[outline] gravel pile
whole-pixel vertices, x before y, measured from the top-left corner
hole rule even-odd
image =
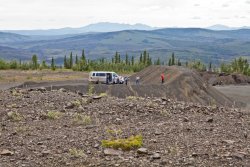
[[[17,89],[0,92],[0,167],[37,167],[41,166],[48,167],[68,166],[73,167],[96,166],[139,166],[143,167],[148,166],[248,166],[250,163],[250,138],[249,134],[250,126],[250,112],[237,109],[233,109],[214,106],[205,106],[198,104],[179,102],[170,99],[160,98],[139,98],[131,96],[125,99],[103,96],[89,96],[76,94],[63,89],[55,91],[48,91],[44,88],[27,90]],[[103,148],[100,141],[115,138],[127,138],[133,135],[142,135],[143,139],[143,146],[140,148],[134,148],[129,151],[117,150],[110,148]]]

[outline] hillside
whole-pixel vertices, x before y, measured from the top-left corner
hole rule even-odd
[[[61,38],[48,40],[11,43],[12,44],[4,44],[12,48],[25,49],[37,53],[40,57],[44,58],[53,56],[57,58],[61,58],[59,63],[61,62],[64,55],[72,51],[76,54],[80,55],[83,48],[85,49],[88,58],[95,59],[103,57],[110,59],[114,55],[115,51],[119,51],[123,57],[126,52],[130,55],[138,56],[143,49],[147,49],[153,58],[157,59],[159,57],[163,60],[167,61],[172,52],[175,52],[177,56],[183,60],[190,60],[199,59],[208,62],[212,61],[214,65],[217,64],[221,61],[228,61],[238,56],[249,56],[250,50],[250,30],[245,29],[228,31],[217,31],[195,28],[186,28],[182,29],[174,28],[169,29],[164,29],[149,31],[127,30],[129,31],[110,32],[106,33],[90,34],[77,35],[69,37],[61,36]],[[14,57],[19,58],[21,56],[15,54]],[[8,56],[8,53],[4,54]]]

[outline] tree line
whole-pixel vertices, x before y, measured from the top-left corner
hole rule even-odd
[[[231,73],[235,73],[233,72],[239,73],[250,76],[250,67],[247,59],[240,57],[235,59],[230,63],[222,63],[218,66],[212,65],[212,63],[206,64],[200,61],[195,60],[193,61],[189,61],[183,62],[172,53],[172,54],[168,60],[163,61],[158,57],[154,62],[151,58],[148,51],[144,50],[137,59],[133,56],[129,56],[127,53],[122,57],[119,52],[116,52],[113,57],[109,60],[104,58],[96,59],[98,60],[93,60],[87,59],[85,53],[83,48],[81,56],[75,55],[74,57],[72,51],[69,56],[65,55],[64,58],[63,66],[57,66],[54,57],[52,57],[49,64],[44,60],[40,63],[38,63],[38,59],[37,55],[33,55],[30,61],[24,61],[18,60],[7,61],[0,59],[0,69],[16,69],[27,70],[48,69],[55,70],[59,68],[70,69],[77,71],[90,71],[94,70],[99,71],[105,71],[128,72],[137,72],[148,66],[153,65],[183,66],[200,71],[209,71]]]

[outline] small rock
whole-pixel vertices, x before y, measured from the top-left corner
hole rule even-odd
[[[231,156],[238,159],[243,160],[247,154],[246,153],[238,152],[237,153],[233,153]]]
[[[159,153],[154,153],[152,157],[154,159],[160,159],[161,157]]]
[[[244,137],[247,138],[248,136],[247,132],[244,132]]]
[[[109,149],[104,149],[104,154],[107,155],[114,155],[118,156],[122,154],[123,152],[119,150],[110,149],[108,148]]]
[[[138,154],[147,154],[148,152],[147,148],[139,148],[137,151]]]
[[[208,123],[212,123],[214,121],[213,118],[208,118],[207,121]]]
[[[63,88],[60,88],[59,91],[62,92],[66,92],[67,90]]]
[[[43,142],[38,142],[37,145],[43,145]]]
[[[64,108],[67,109],[73,109],[74,108],[74,104],[69,102],[69,104],[68,102]]]
[[[161,135],[163,133],[159,131],[157,131],[156,130],[155,135]]]
[[[14,153],[13,152],[6,149],[5,149],[1,151],[0,155],[8,156],[12,156]]]
[[[49,150],[45,150],[43,151],[42,152],[42,156],[46,156],[50,154],[51,152]]]
[[[99,146],[99,144],[95,144],[94,147],[94,148],[98,148]]]
[[[184,117],[183,120],[183,122],[189,122],[189,119],[186,117]]]
[[[96,100],[101,99],[103,97],[101,96],[93,96],[93,99]]]
[[[85,109],[81,106],[79,106],[78,109],[78,111],[83,112],[84,110]]]
[[[41,93],[46,92],[46,88],[44,87],[39,87],[41,88],[37,88],[36,90],[41,92],[43,92]]]
[[[228,144],[234,144],[236,142],[232,140],[224,140],[221,142]]]

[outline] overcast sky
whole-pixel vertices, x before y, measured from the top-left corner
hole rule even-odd
[[[0,0],[0,29],[39,29],[70,27],[79,27],[98,22],[111,22],[135,24],[136,23],[141,23],[156,27],[204,27],[216,24],[220,24],[237,27],[244,26],[250,26],[250,0]]]

